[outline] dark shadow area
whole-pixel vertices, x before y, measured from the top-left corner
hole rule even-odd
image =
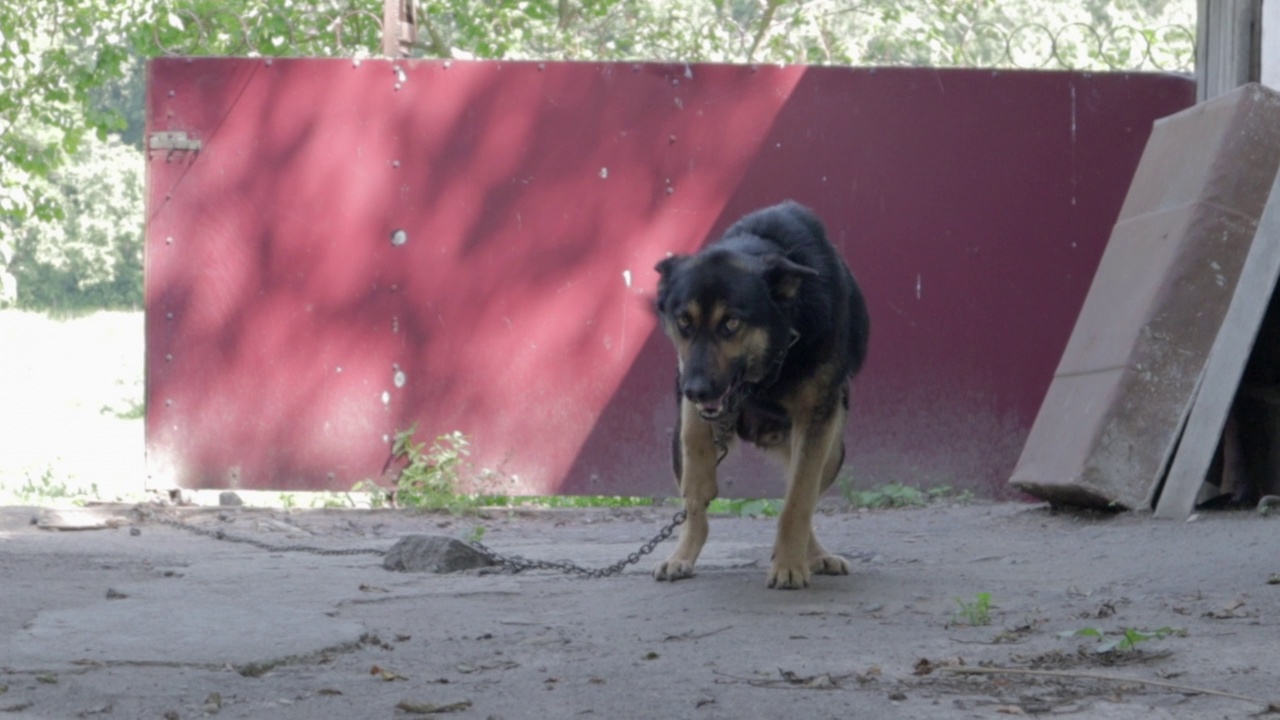
[[[1280,495],[1280,293],[1273,292],[1247,362],[1207,478],[1209,485],[1202,490],[1201,508],[1257,508],[1262,497]]]

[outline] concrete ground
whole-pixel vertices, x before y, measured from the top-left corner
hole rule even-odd
[[[292,510],[103,506],[87,508],[91,521],[116,528],[55,532],[30,523],[42,510],[0,508],[0,712],[14,718],[133,717],[341,718],[441,716],[464,718],[692,718],[807,717],[983,718],[1032,715],[1114,718],[1250,718],[1280,699],[1276,668],[1280,667],[1277,520],[1250,513],[1203,514],[1191,522],[1056,513],[1040,506],[978,503],[899,510],[824,513],[818,533],[828,547],[852,559],[853,576],[816,578],[806,591],[765,589],[774,520],[717,517],[696,578],[658,583],[647,572],[673,541],[618,577],[590,581],[548,572],[437,575],[387,572],[376,555],[325,556],[264,550],[195,535],[155,522],[164,517],[271,543],[385,549],[406,534],[470,535],[482,526],[485,544],[500,552],[604,566],[632,552],[670,516],[670,509],[504,511],[461,517],[390,510]],[[1121,651],[1100,652],[1097,638],[1062,635],[1091,628],[1114,640],[1130,629],[1152,635],[1171,630]]]

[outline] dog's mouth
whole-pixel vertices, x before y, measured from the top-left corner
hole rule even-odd
[[[701,418],[705,420],[715,420],[726,414],[729,410],[735,393],[742,386],[742,379],[740,375],[734,377],[722,395],[715,399],[696,403],[697,410]]]

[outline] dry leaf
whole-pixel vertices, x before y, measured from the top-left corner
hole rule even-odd
[[[407,680],[408,678],[392,671],[384,669],[377,665],[373,665],[370,670],[371,675],[377,676],[384,681],[389,682],[399,680]]]

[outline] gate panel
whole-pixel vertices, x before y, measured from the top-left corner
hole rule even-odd
[[[740,66],[245,59],[161,59],[149,65],[148,132],[182,133],[150,149],[147,243],[147,431],[149,480],[159,486],[340,490],[384,472],[394,431],[418,422],[422,439],[459,429],[473,440],[472,465],[503,472],[506,492],[669,493],[668,441],[674,413],[674,355],[647,309],[656,281],[653,264],[668,252],[690,252],[752,207],[792,197],[816,208],[865,287],[874,320],[870,359],[855,391],[848,464],[861,482],[936,482],[1001,488],[1016,459],[1071,328],[1153,120],[1183,108],[1195,99],[1191,81],[1169,76]],[[726,463],[724,494],[777,496],[776,472],[749,454]]]

